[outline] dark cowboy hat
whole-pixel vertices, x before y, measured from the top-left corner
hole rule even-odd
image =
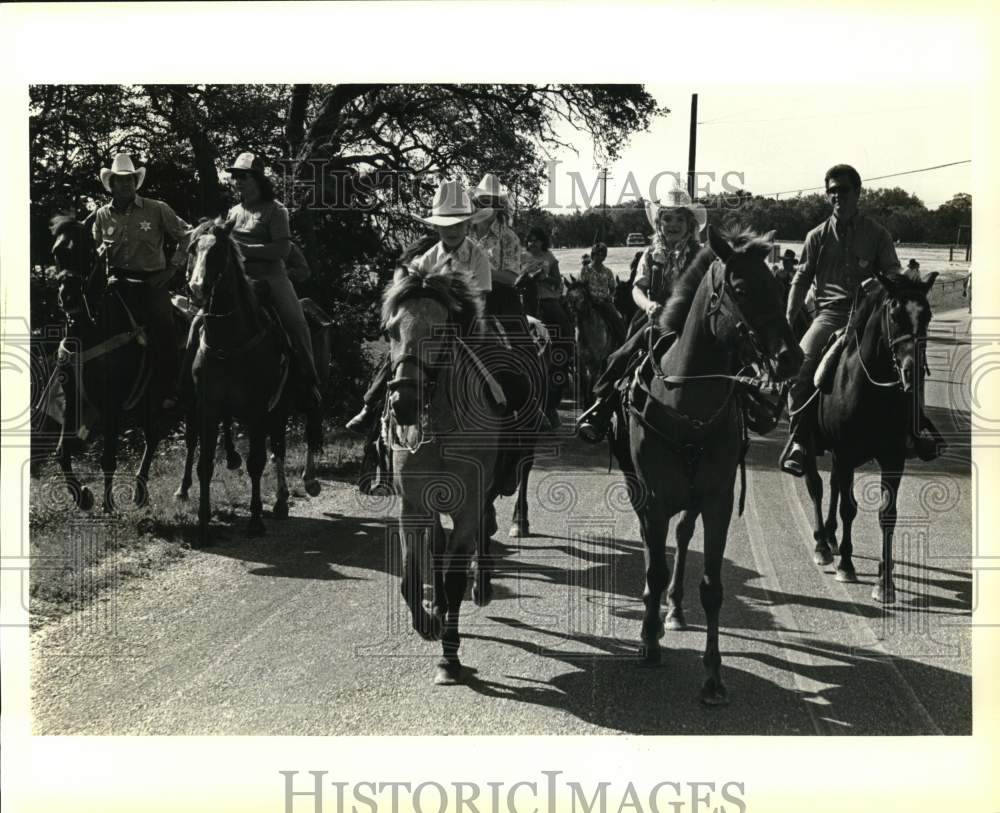
[[[919,266],[919,262],[915,259],[912,258],[908,261],[907,268],[918,268]]]
[[[796,253],[790,249],[786,249],[782,255],[782,259],[792,259],[792,260],[796,259]]]

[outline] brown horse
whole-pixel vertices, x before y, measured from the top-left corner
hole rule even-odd
[[[468,276],[458,272],[428,274],[413,272],[399,275],[383,297],[383,323],[389,339],[392,376],[387,403],[386,440],[391,447],[394,483],[401,500],[399,528],[403,559],[401,590],[409,609],[414,629],[427,640],[441,639],[444,652],[434,675],[437,684],[453,684],[461,679],[459,615],[469,573],[488,535],[485,525],[487,501],[494,488],[498,437],[503,417],[502,394],[471,347],[483,338],[481,304]],[[428,548],[432,559],[433,609],[429,614],[421,602],[424,580],[422,565]],[[479,601],[488,590],[486,570],[481,570],[472,590]],[[446,535],[441,524],[441,515],[450,515],[454,529]]]
[[[198,472],[200,486],[199,542],[207,544],[211,512],[210,489],[219,422],[228,416],[242,420],[248,429],[249,449],[246,466],[251,479],[250,521],[248,529],[251,536],[264,534],[260,481],[265,462],[265,443],[269,438],[278,486],[272,513],[278,520],[288,517],[288,491],[285,473],[285,437],[288,416],[295,406],[296,394],[289,379],[290,353],[276,322],[261,305],[256,291],[245,273],[239,247],[221,220],[204,222],[193,230],[189,247],[189,285],[195,305],[203,306],[200,342],[192,366],[197,405],[192,422],[198,432],[188,431],[189,460],[194,442],[200,445]],[[322,445],[322,423],[318,409],[307,413],[307,460],[303,478],[307,492],[314,496],[320,492],[313,459]]]
[[[163,434],[161,400],[158,381],[154,381],[143,325],[146,320],[144,281],[118,276],[108,279],[106,261],[98,261],[91,229],[71,216],[58,216],[52,220],[53,254],[59,274],[58,300],[66,318],[66,336],[60,348],[57,370],[66,405],[56,454],[68,489],[79,509],[88,510],[93,506],[93,496],[73,472],[72,458],[81,448],[81,431],[89,418],[104,439],[101,460],[104,483],[103,511],[114,512],[113,482],[117,466],[117,450],[122,420],[130,413],[136,416],[142,428],[145,446],[134,484],[133,503],[139,507],[148,503],[148,477],[154,454]]]
[[[608,357],[618,346],[610,324],[595,303],[588,287],[584,282],[571,277],[566,285],[565,298],[567,309],[574,321],[577,358],[578,395],[582,404],[590,404],[593,400],[592,386],[604,369]]]
[[[838,500],[843,528],[836,577],[838,581],[857,582],[853,561],[852,526],[857,510],[852,487],[856,468],[873,459],[881,467],[881,501],[879,513],[882,541],[879,578],[872,591],[873,600],[885,603],[895,602],[892,553],[898,491],[905,465],[907,437],[919,412],[919,395],[925,354],[927,330],[933,314],[926,297],[937,275],[933,272],[926,280],[880,275],[867,292],[859,292],[846,334],[846,341],[830,385],[816,390],[815,423],[811,453],[806,456],[804,474],[814,509],[814,561],[820,565],[831,564],[838,549],[836,538]],[[830,504],[825,520],[823,513],[823,486],[816,464],[816,454],[831,451]]]
[[[751,361],[770,367],[774,380],[784,380],[798,370],[802,356],[785,319],[781,289],[765,263],[770,250],[770,236],[759,238],[746,233],[732,237],[735,247],[709,227],[709,242],[678,282],[658,325],[666,334],[681,331],[668,351],[645,362],[630,390],[617,422],[629,431],[616,434],[615,449],[639,522],[646,553],[645,607],[640,654],[645,664],[659,664],[664,625],[660,617],[661,600],[669,577],[665,548],[670,519],[680,512],[675,571],[669,593],[672,626],[683,627],[683,574],[687,549],[699,514],[703,520],[705,571],[699,587],[708,627],[703,663],[708,674],[700,696],[706,705],[729,702],[720,672],[721,660],[718,643],[719,613],[722,602],[721,570],[733,504],[735,476],[745,449],[735,374]]]

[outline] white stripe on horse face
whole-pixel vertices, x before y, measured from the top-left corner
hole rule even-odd
[[[911,300],[907,303],[906,308],[908,314],[911,320],[912,327],[912,331],[914,335],[918,334],[921,316],[924,311],[924,305],[916,301]]]
[[[216,243],[216,237],[211,234],[203,234],[198,240],[196,244],[195,259],[194,266],[189,278],[189,286],[194,290],[201,288],[204,285],[206,272],[206,262],[207,256],[210,250]]]

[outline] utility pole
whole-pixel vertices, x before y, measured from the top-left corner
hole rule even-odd
[[[601,197],[602,219],[602,233],[601,238],[603,242],[607,236],[607,226],[608,216],[606,199],[607,195],[608,168],[604,166],[601,172]]]
[[[691,104],[690,125],[687,192],[693,201],[695,195],[695,172],[696,150],[697,116],[698,93],[692,94]]]

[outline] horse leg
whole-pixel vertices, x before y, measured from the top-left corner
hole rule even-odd
[[[837,511],[841,496],[840,477],[836,459],[834,455],[830,475],[830,498],[823,527],[826,540],[832,554],[836,555],[840,551],[836,536],[837,528]]]
[[[447,610],[442,633],[442,657],[436,668],[434,682],[438,685],[452,685],[461,681],[462,667],[458,653],[460,645],[459,620],[460,609],[467,586],[470,555],[473,551],[481,520],[475,508],[477,500],[473,498],[467,501],[465,506],[453,514],[454,528],[445,548],[443,534],[439,537],[442,547],[438,549],[444,555],[436,558],[446,565],[443,582]]]
[[[103,510],[105,514],[113,514],[116,508],[113,493],[113,483],[117,465],[117,451],[119,439],[120,418],[117,405],[109,404],[105,410],[103,418],[103,447],[101,459],[101,466],[103,474],[104,488]]]
[[[199,544],[203,546],[209,544],[209,525],[211,518],[211,506],[210,489],[211,481],[214,471],[214,459],[217,442],[219,419],[206,408],[202,408],[200,418],[199,458],[198,471],[200,491],[199,514]]]
[[[263,505],[261,495],[260,483],[266,460],[266,446],[267,432],[262,418],[256,418],[249,427],[249,451],[247,461],[247,471],[251,480],[250,517],[247,532],[249,537],[261,536],[265,534],[265,527],[262,520]]]
[[[472,561],[471,568],[473,572],[472,599],[476,606],[485,607],[492,601],[492,574],[493,566],[490,554],[492,536],[497,530],[494,503],[496,495],[492,489],[488,491],[479,525],[476,529],[476,554]]]
[[[815,545],[813,557],[814,563],[821,566],[829,565],[834,560],[826,537],[823,513],[822,509],[823,487],[822,480],[817,469],[815,456],[808,452],[805,459],[804,474],[808,492],[813,504],[814,512],[814,537]]]
[[[446,545],[446,536],[438,515],[435,515],[431,533],[432,568],[433,582],[433,595],[431,609],[433,613],[443,623],[447,614],[448,602],[446,592],[445,579],[446,563],[444,559],[444,553]]]
[[[322,415],[320,409],[316,408],[309,411],[306,416],[306,438],[307,442],[306,461],[302,476],[304,487],[308,495],[312,497],[318,496],[321,490],[321,485],[316,475],[316,467],[315,458],[322,452],[323,438]]]
[[[660,610],[663,592],[667,585],[669,573],[666,556],[666,538],[669,526],[669,519],[663,509],[657,505],[655,500],[651,500],[639,513],[640,528],[645,550],[646,580],[643,598],[645,607],[641,632],[640,657],[646,665],[659,665],[661,658],[660,641],[665,631],[660,616]]]
[[[872,597],[875,601],[886,604],[895,603],[895,589],[892,573],[893,569],[892,552],[893,536],[897,518],[897,503],[898,489],[902,474],[902,460],[892,466],[887,466],[880,461],[882,469],[882,501],[879,513],[879,522],[882,533],[882,552],[877,583],[872,590]]]
[[[672,630],[685,630],[687,626],[682,604],[684,593],[684,577],[687,553],[690,541],[693,536],[698,512],[691,510],[685,510],[677,526],[676,536],[677,546],[674,568],[667,591],[668,607],[666,622],[668,628]]]
[[[441,623],[438,618],[427,612],[423,605],[423,584],[421,555],[421,548],[427,529],[425,522],[414,519],[421,515],[415,505],[404,501],[399,518],[400,540],[402,551],[402,567],[401,592],[410,611],[413,629],[425,640],[436,640],[440,637]]]
[[[138,507],[145,507],[149,501],[148,486],[151,464],[160,440],[162,431],[153,409],[151,400],[146,398],[146,413],[143,426],[144,442],[144,450],[136,476],[133,497],[133,504]]]
[[[528,451],[523,460],[519,471],[517,496],[512,517],[512,524],[507,535],[511,538],[522,538],[530,536],[529,510],[527,497],[529,476],[534,464],[534,447]]]
[[[93,495],[89,488],[81,484],[72,467],[72,448],[75,444],[75,436],[67,437],[66,423],[63,427],[57,449],[57,460],[63,475],[65,484],[78,510],[88,511],[92,509],[94,504]]]
[[[719,500],[717,505],[703,512],[705,571],[704,576],[699,586],[701,602],[706,616],[707,635],[703,662],[706,672],[706,678],[701,691],[701,701],[707,705],[723,705],[729,702],[727,690],[721,678],[721,656],[719,648],[719,614],[723,599],[723,586],[721,578],[721,571],[732,510],[732,492],[730,488]]]
[[[227,415],[223,421],[223,437],[227,466],[228,470],[237,470],[241,468],[243,462],[241,456],[237,450],[234,443],[232,429],[232,418]]]
[[[840,499],[840,515],[843,527],[842,539],[839,549],[840,560],[837,567],[836,580],[843,582],[856,582],[857,578],[852,560],[853,549],[852,538],[852,525],[857,513],[857,504],[853,495],[854,470],[836,464],[835,469],[838,476]]]
[[[192,476],[195,454],[198,444],[199,420],[197,409],[190,409],[185,420],[185,437],[186,453],[184,469],[181,483],[174,494],[175,499],[186,501],[189,497],[189,490],[193,480]],[[227,429],[231,441],[231,432]]]
[[[276,491],[272,514],[277,519],[286,519],[289,515],[289,508],[288,501],[290,492],[287,486],[286,469],[286,424],[283,415],[273,421],[269,435],[272,458],[276,481]]]

